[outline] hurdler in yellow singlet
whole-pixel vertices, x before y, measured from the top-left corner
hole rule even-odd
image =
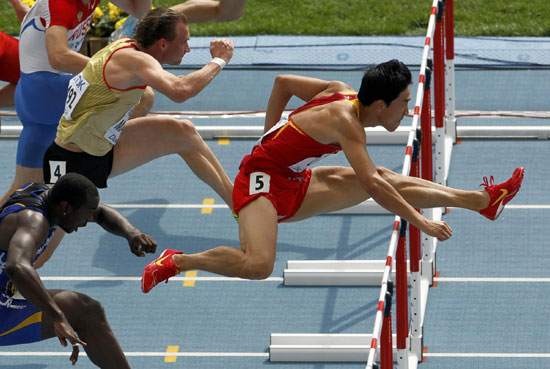
[[[108,85],[104,78],[104,69],[112,54],[123,48],[136,48],[133,40],[125,38],[115,41],[95,54],[81,73],[73,78],[69,86],[65,111],[60,120],[57,132],[57,138],[63,143],[73,143],[90,155],[102,156],[109,152],[118,139],[122,129],[133,109],[139,102],[144,92],[146,85],[124,90],[114,88]]]

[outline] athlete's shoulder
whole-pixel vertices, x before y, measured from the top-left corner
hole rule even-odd
[[[334,80],[335,81],[330,81],[327,87],[326,91],[328,92],[345,94],[350,92],[352,93],[356,93],[352,87],[348,84],[342,81]]]

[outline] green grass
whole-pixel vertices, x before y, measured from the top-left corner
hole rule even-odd
[[[376,0],[249,0],[244,16],[240,20],[229,23],[212,23],[191,26],[191,33],[196,36],[247,35],[269,34],[292,35],[425,35],[432,0],[394,0],[390,1]],[[550,12],[547,0],[455,0],[455,33],[460,36],[550,36]],[[4,0],[0,10],[0,29],[10,34],[17,34],[20,26],[10,5]],[[170,6],[182,0],[153,0],[154,6]]]

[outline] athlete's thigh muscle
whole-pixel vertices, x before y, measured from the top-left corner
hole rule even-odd
[[[317,167],[313,169],[310,183],[304,200],[301,207],[293,218],[289,219],[290,222],[302,220],[316,215],[334,211],[344,209],[362,202],[370,197],[365,191],[358,180],[354,170],[350,167],[345,167],[336,166],[332,167]]]

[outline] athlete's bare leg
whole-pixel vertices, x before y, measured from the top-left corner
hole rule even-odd
[[[179,4],[175,5],[170,8],[185,14],[190,23],[219,22],[227,22],[237,20],[243,15],[247,1],[248,0],[222,0],[218,1],[208,0],[189,0]]]
[[[320,214],[347,208],[363,201],[371,197],[365,191],[359,182],[352,168],[348,167],[316,167],[312,171],[311,181],[305,198],[300,208],[294,217],[288,221],[292,222],[302,220]],[[452,207],[458,207],[478,211],[486,207],[489,203],[489,195],[486,190],[472,191],[458,190],[413,177],[404,176],[382,167],[377,167],[378,173],[395,188],[404,199],[415,208]]]
[[[232,209],[232,195],[233,185],[219,162],[210,149],[202,139],[191,122],[186,120],[178,120],[162,117],[145,117],[129,120],[125,126],[117,143],[114,148],[113,168],[109,177],[113,177],[129,171],[157,158],[172,154],[178,154],[183,158],[194,173],[198,177],[216,191]]]
[[[90,360],[101,369],[129,369],[130,367],[121,348],[112,331],[105,315],[103,308],[99,302],[85,295],[73,291],[57,290],[49,290],[49,292],[66,317],[69,322],[81,340],[88,344],[84,348]],[[45,314],[42,326],[42,339],[56,337],[52,321]]]
[[[275,209],[268,198],[261,196],[245,206],[239,213],[239,230],[241,249],[227,246],[221,246],[196,254],[178,254],[173,256],[175,265],[182,271],[192,269],[197,269],[232,277],[238,277],[248,279],[265,279],[271,275],[275,259],[277,244],[277,233],[278,229],[277,216]]]
[[[193,269],[197,269],[232,277],[255,279],[267,278],[273,270],[277,244],[277,216],[274,207],[267,198],[261,196],[239,211],[239,226],[241,250],[231,247],[221,246],[196,254],[178,254],[173,256],[174,263],[181,271]],[[343,209],[359,203],[370,197],[360,184],[352,168],[346,167],[318,167],[313,170],[310,184],[302,205],[294,217],[288,221],[299,221],[323,213]],[[468,191],[458,190],[411,177],[403,176],[380,166],[377,172],[392,185],[413,207],[424,208],[447,206],[461,207],[473,210],[481,210],[489,204],[489,195],[484,190],[476,191]]]
[[[35,168],[25,167],[20,165],[16,165],[16,171],[14,179],[10,187],[9,188],[0,200],[0,205],[4,203],[13,192],[25,184],[31,182],[44,183],[43,174],[43,168]]]

